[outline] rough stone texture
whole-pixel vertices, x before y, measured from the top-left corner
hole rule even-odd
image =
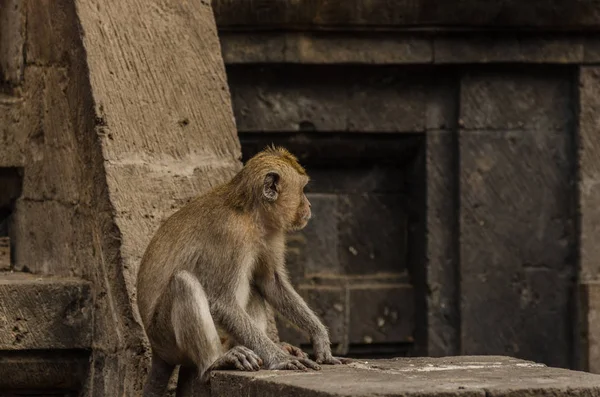
[[[600,104],[598,100],[598,91],[600,87],[600,68],[594,67],[585,67],[580,70],[579,79],[578,102],[579,106],[578,135],[579,188],[578,192],[580,221],[579,228],[579,273],[581,306],[579,311],[582,339],[576,342],[580,356],[579,360],[581,368],[596,373],[600,373],[600,329],[597,323],[600,316],[598,312],[600,305],[600,294],[596,283],[600,277],[600,263],[598,259],[600,252],[598,237],[600,233],[600,214],[597,203],[600,198],[600,192],[598,188],[600,180],[600,164],[598,160],[598,150],[600,146],[600,140],[598,136]]]
[[[0,350],[51,349],[86,349],[92,347],[92,324],[93,313],[91,287],[90,283],[75,279],[44,277],[15,273],[0,273]]]
[[[433,62],[432,41],[426,37],[421,37],[414,35],[405,35],[381,33],[364,33],[360,35],[352,35],[340,33],[298,32],[273,33],[269,32],[257,32],[250,35],[245,32],[231,32],[225,31],[220,36],[225,64],[264,63],[278,63],[321,64],[333,63],[342,64],[396,64],[429,63]]]
[[[326,397],[341,396],[389,396],[507,396],[600,396],[600,376],[548,367],[533,362],[495,356],[482,357],[474,356],[439,358],[402,358],[387,360],[357,361],[345,366],[326,366],[320,371],[301,372],[281,371],[261,371],[257,373],[234,371],[214,373],[211,379],[212,395],[216,397],[242,395],[249,397],[310,396]]]
[[[40,396],[50,396],[55,395],[66,396],[77,395],[75,391],[80,389],[85,382],[89,369],[89,356],[88,352],[67,350],[55,352],[33,351],[2,351],[0,359],[0,397],[11,397],[31,395]],[[14,394],[8,391],[14,389]]]
[[[503,62],[554,63],[563,64],[584,62],[584,41],[581,36],[570,37],[572,36],[545,37],[540,35],[499,32],[495,34],[483,33],[476,35],[455,35],[449,34],[434,38],[434,55],[435,63],[496,63]]]
[[[290,67],[273,66],[265,67],[228,67],[228,74],[236,120],[240,132],[286,132],[309,131],[332,132],[415,132],[424,130],[427,91],[430,87],[427,74],[416,72],[408,79],[396,68],[378,68],[369,72],[349,66],[341,73],[326,67],[316,66]]]
[[[427,297],[428,317],[428,354],[434,356],[445,356],[458,354],[460,347],[460,309],[458,299],[459,295],[457,237],[458,220],[455,210],[457,203],[457,183],[455,171],[458,162],[455,149],[457,143],[452,131],[427,131],[427,162],[426,166],[427,178],[427,230],[426,234],[427,244],[427,280],[429,293]]]
[[[600,276],[600,211],[598,204],[600,197],[600,164],[598,160],[598,150],[600,150],[600,137],[597,132],[600,127],[600,101],[597,93],[600,88],[600,68],[592,67],[585,67],[580,70],[579,91],[579,118],[578,122],[579,136],[578,144],[579,178],[579,210],[581,214],[580,233],[580,278],[582,282],[598,280]]]
[[[600,4],[587,0],[554,0],[549,2],[545,0],[533,0],[526,3],[517,0],[513,0],[491,3],[473,0],[441,3],[434,0],[420,0],[393,2],[385,0],[365,0],[343,1],[317,0],[309,2],[291,2],[283,0],[263,0],[259,4],[242,0],[212,0],[218,26],[235,28],[252,26],[308,28],[312,27],[343,28],[353,27],[360,28],[373,26],[380,27],[396,26],[401,27],[435,27],[439,26],[462,27],[505,27],[520,28],[524,27],[572,29],[590,28],[597,29],[600,25]]]
[[[0,271],[5,271],[10,269],[10,239],[7,237],[0,237]]]
[[[462,82],[460,115],[463,129],[459,134],[460,173],[461,347],[464,354],[509,354],[524,358],[533,358],[550,365],[568,367],[571,363],[569,322],[571,309],[570,295],[574,286],[572,281],[576,270],[575,249],[573,166],[570,154],[573,149],[573,138],[568,121],[572,119],[570,87],[565,81],[568,75],[541,72],[526,78],[521,73],[511,74],[505,73],[495,75],[484,73],[466,77]]]
[[[21,83],[23,70],[24,22],[23,0],[0,0],[0,102],[1,104],[3,87],[10,90]]]
[[[2,46],[18,43],[17,36],[4,36],[4,30],[23,29],[22,77],[0,95],[0,167],[23,167],[23,189],[12,210],[8,233],[14,245],[14,270],[69,277],[76,276],[92,282],[94,307],[93,349],[89,374],[81,391],[82,395],[137,395],[144,379],[147,361],[144,337],[135,308],[134,281],[140,256],[158,224],[193,196],[230,177],[240,166],[240,152],[212,10],[206,2],[186,3],[164,0],[148,8],[146,2],[49,0],[6,1],[0,3]],[[2,69],[13,59],[0,47]],[[18,5],[19,14],[7,5]],[[19,292],[25,300],[28,294]]]

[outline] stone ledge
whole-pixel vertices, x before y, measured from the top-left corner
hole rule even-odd
[[[438,65],[480,63],[486,64],[505,63],[559,64],[597,64],[600,59],[600,36],[596,33],[590,34],[511,32],[473,32],[467,33],[368,31],[308,31],[304,32],[284,31],[229,31],[225,29],[219,33],[224,61],[227,65],[276,63],[325,65],[330,64],[396,65],[412,65],[433,64]]]
[[[321,371],[298,372],[278,371],[261,371],[257,373],[229,371],[215,372],[211,379],[212,397],[243,395],[249,397],[260,397],[339,396],[459,396],[514,396],[519,395],[538,396],[600,396],[600,376],[587,373],[554,368],[528,361],[498,356],[464,356],[441,358],[401,358],[385,360],[356,361],[346,366],[326,367]]]
[[[89,283],[79,279],[69,278],[44,277],[23,273],[0,273],[0,350],[51,349],[86,349],[91,347],[92,335],[92,304],[91,287]]]

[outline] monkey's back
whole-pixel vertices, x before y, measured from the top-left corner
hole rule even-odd
[[[142,321],[146,329],[150,324],[158,302],[164,294],[173,275],[179,270],[187,270],[197,275],[200,282],[209,292],[218,285],[219,281],[232,276],[228,269],[237,259],[238,252],[226,246],[226,241],[239,247],[245,245],[245,240],[252,239],[252,221],[240,213],[224,210],[218,188],[208,193],[195,199],[170,216],[159,228],[147,247],[139,267],[137,279],[137,304]],[[210,275],[211,285],[205,285],[207,275]]]

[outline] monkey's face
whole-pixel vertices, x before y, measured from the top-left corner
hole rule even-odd
[[[295,231],[303,229],[308,223],[311,217],[311,206],[309,201],[302,190],[300,197],[299,204],[297,207],[296,213],[291,225],[291,229]]]

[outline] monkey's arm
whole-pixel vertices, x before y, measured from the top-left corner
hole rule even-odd
[[[308,306],[301,296],[295,290],[291,284],[285,272],[280,270],[275,270],[272,274],[261,279],[258,286],[266,300],[272,305],[274,309],[294,323],[309,334],[314,348],[317,363],[334,364],[341,364],[341,361],[332,356],[329,337],[326,328],[316,315]]]
[[[304,369],[307,367],[318,370],[318,366],[310,360],[301,358],[296,358],[287,354],[272,341],[268,337],[263,331],[258,328],[247,313],[239,306],[235,300],[226,300],[213,303],[211,303],[211,312],[215,318],[225,330],[231,334],[235,339],[239,343],[249,348],[258,354],[263,360],[268,369]]]

